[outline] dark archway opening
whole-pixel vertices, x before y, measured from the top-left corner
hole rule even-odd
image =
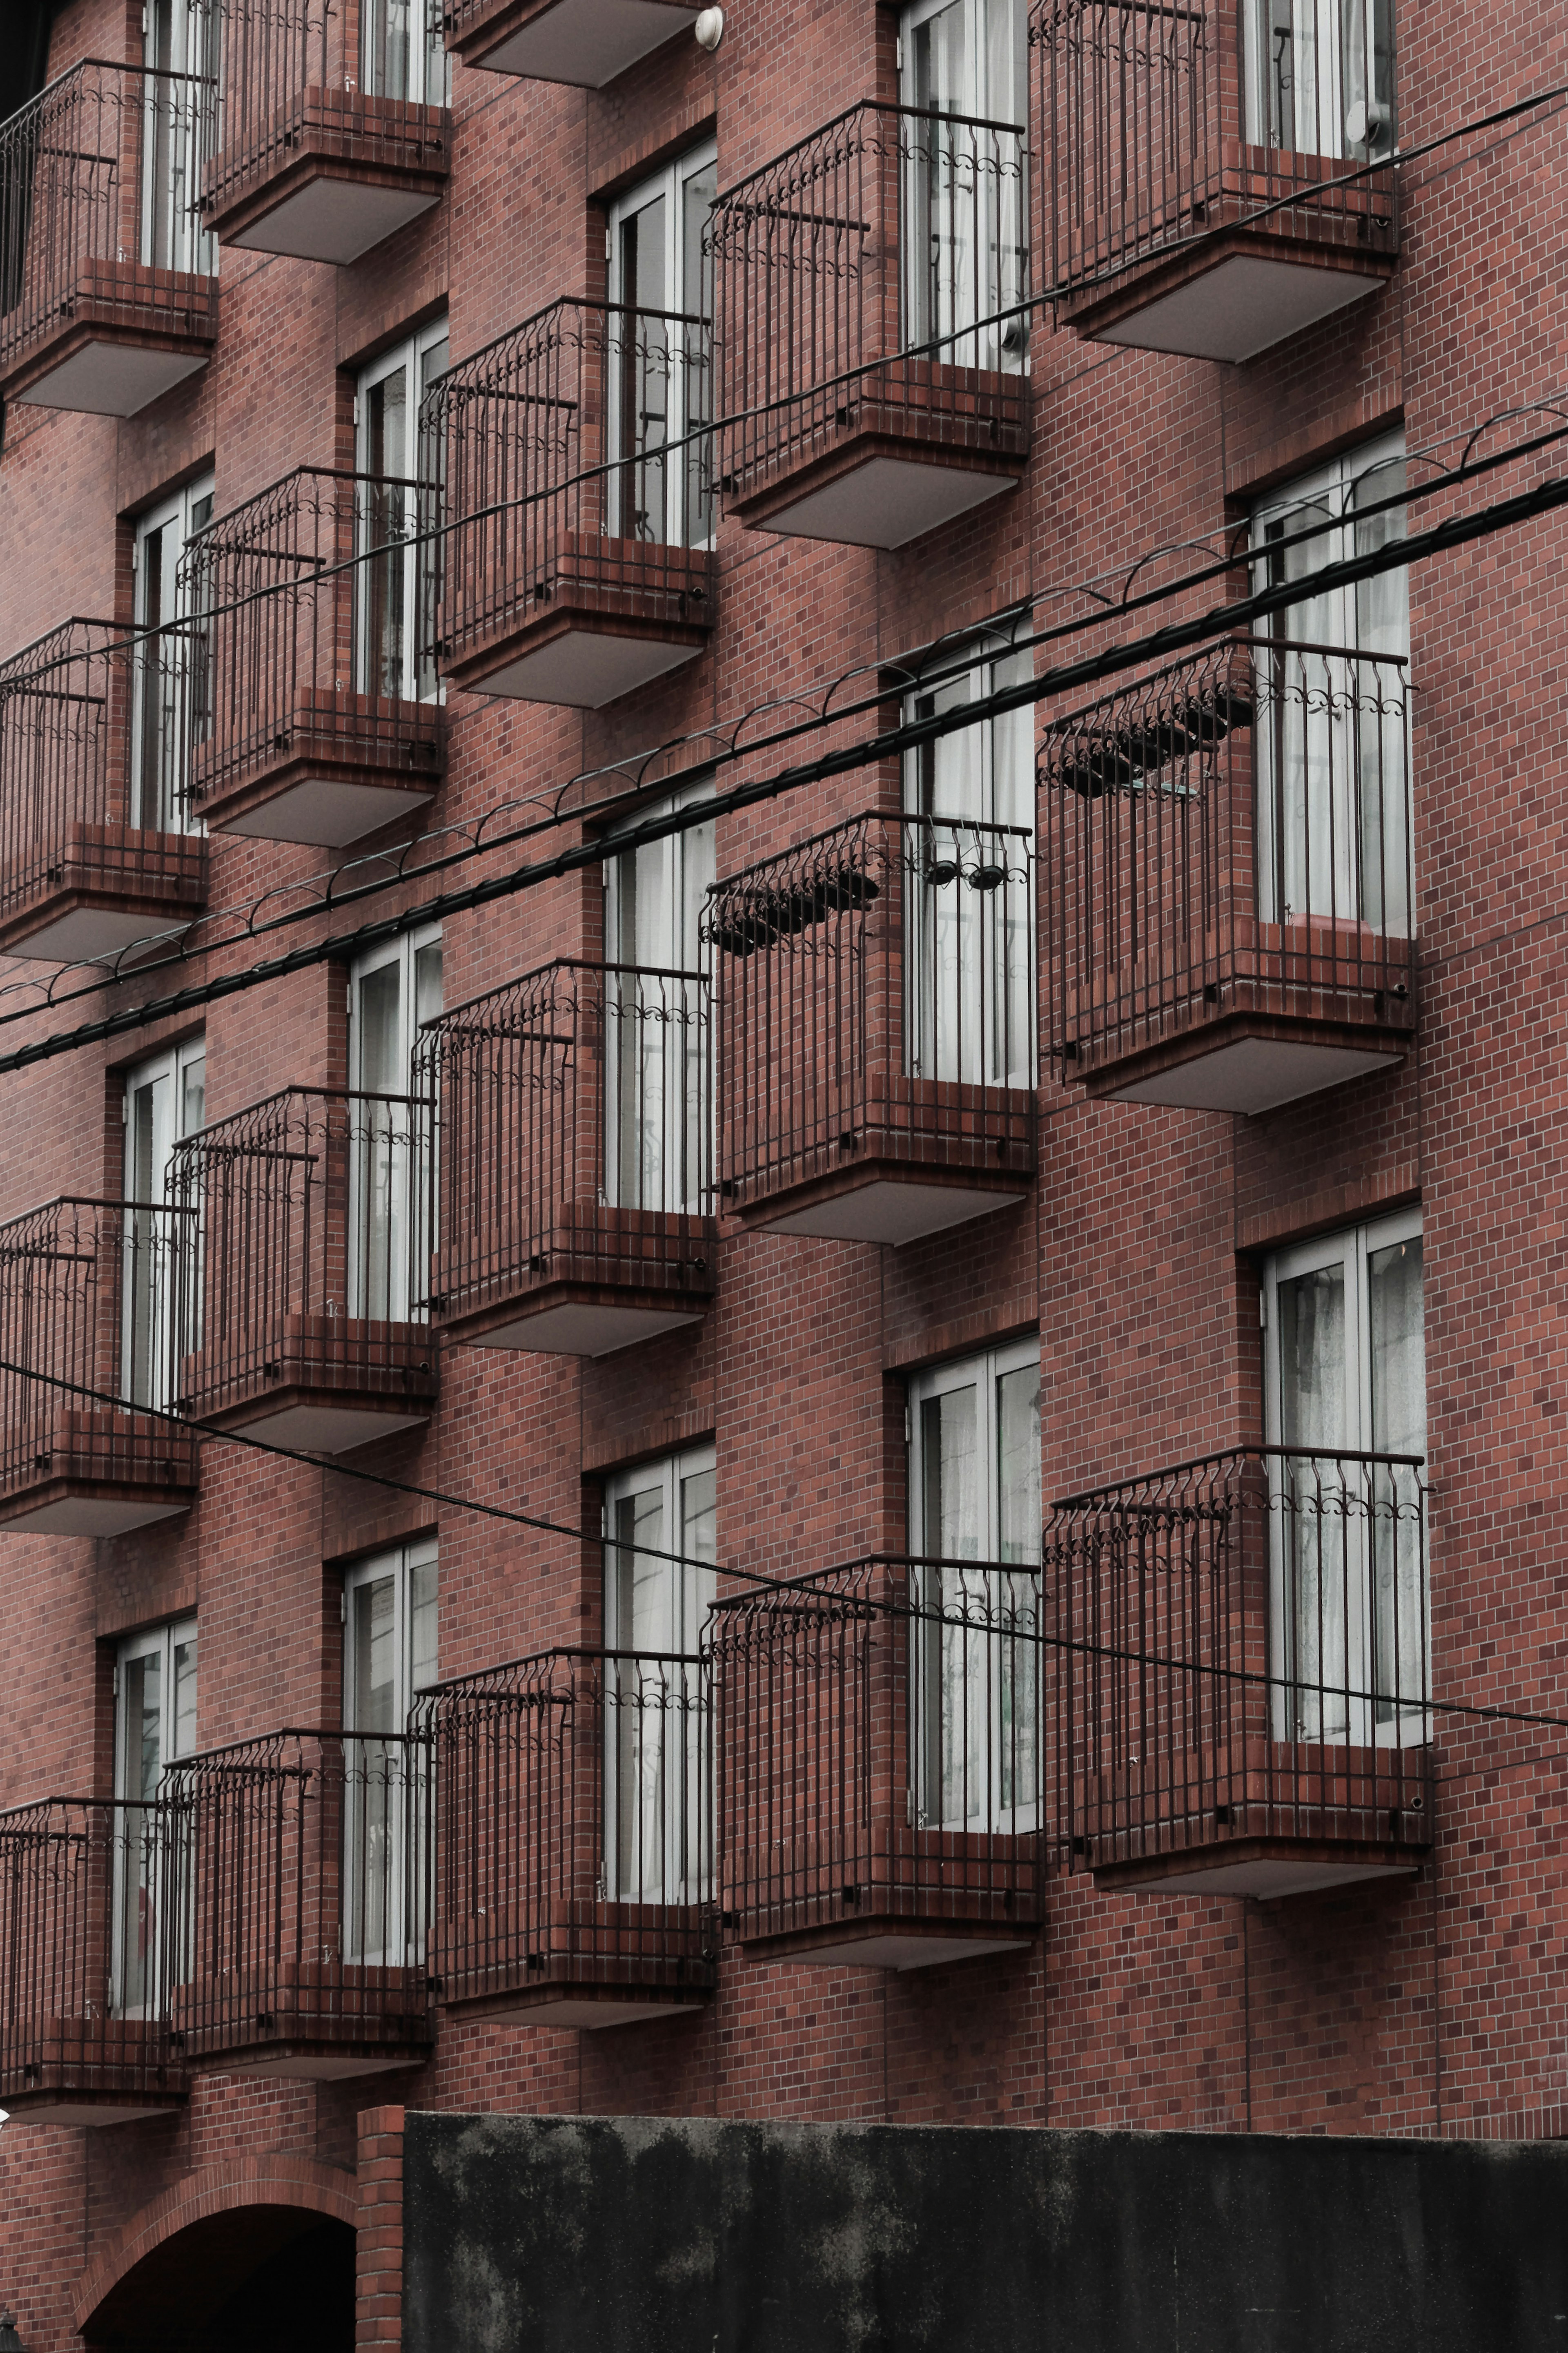
[[[262,2353],[286,2343],[293,2353],[353,2353],[355,2233],[346,2223],[295,2208],[254,2206],[207,2218],[172,2236],[127,2273],[101,2302],[82,2333],[94,2353]]]

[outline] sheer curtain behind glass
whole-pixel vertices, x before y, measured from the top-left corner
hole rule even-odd
[[[1247,135],[1251,143],[1317,158],[1374,161],[1391,153],[1394,136],[1394,72],[1392,0],[1247,0],[1244,17],[1247,71]]]
[[[700,977],[707,962],[699,930],[708,891],[716,874],[714,827],[710,821],[695,825],[680,835],[621,854],[606,862],[606,999],[612,1032],[606,1127],[605,1181],[607,1198],[616,1206],[700,1215],[710,1114],[706,1001]],[[706,797],[707,786],[683,799]]]
[[[1373,1501],[1373,1674],[1377,1720],[1387,1724],[1426,1695],[1426,1666],[1422,1519],[1416,1508],[1419,1473],[1412,1467],[1397,1464],[1377,1471]],[[1417,1235],[1368,1253],[1367,1269],[1373,1450],[1379,1454],[1425,1456],[1426,1444],[1424,1335],[1424,1279],[1422,1240]]]
[[[998,316],[1022,302],[1026,291],[1026,16],[1020,0],[947,0],[947,5],[918,5],[904,13],[904,102],[915,111],[906,125],[904,178],[905,344],[919,347],[935,341],[934,365],[1020,369],[1026,340],[1024,320]]]
[[[162,1791],[166,1767],[173,1759],[194,1753],[196,1739],[197,1641],[194,1621],[142,1637],[122,1647],[119,1663],[116,1710],[116,1794],[121,1799],[114,1845],[114,2007],[120,2015],[152,2016],[167,1998],[164,1968],[180,1970],[181,1955],[164,1951],[168,1924],[187,1908],[180,1905],[183,1841],[151,1808]]]
[[[703,1709],[696,1658],[715,1590],[716,1474],[710,1461],[679,1457],[616,1481],[607,1500],[606,1621],[610,1654],[605,1668],[606,1883],[611,1900],[652,1903],[695,1902],[705,1883],[708,1863],[702,1832]]]

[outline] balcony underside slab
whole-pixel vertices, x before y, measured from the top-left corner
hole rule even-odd
[[[0,2102],[15,2123],[45,2124],[79,2128],[98,2128],[151,2118],[184,2106],[188,2094],[182,2089],[154,2095],[48,2087],[36,2092],[5,2093]]]
[[[363,2048],[331,2044],[318,2046],[307,2042],[288,2042],[270,2049],[249,2047],[230,2053],[215,2055],[209,2063],[226,2073],[252,2074],[284,2080],[335,2083],[421,2065],[430,2055],[429,2042]]]
[[[554,1288],[509,1319],[465,1336],[465,1345],[591,1358],[605,1356],[701,1320],[709,1303],[705,1296],[686,1303],[668,1293],[639,1302],[636,1298],[593,1295],[586,1287],[577,1295],[569,1288]]]
[[[285,1392],[281,1395],[254,1399],[214,1418],[216,1426],[249,1430],[267,1443],[333,1455],[419,1426],[429,1419],[430,1406],[414,1409],[368,1401],[357,1404],[341,1392]]]
[[[668,1986],[641,1992],[633,1987],[566,1982],[530,1988],[453,2005],[454,2014],[463,2018],[542,2027],[599,2030],[697,2013],[703,2006],[707,1993],[694,1989],[683,1991]]]
[[[493,670],[468,675],[464,681],[472,691],[497,696],[574,708],[597,709],[691,660],[701,649],[706,632],[691,632],[683,637],[612,631],[604,626],[568,618],[563,627],[504,658]]]
[[[208,824],[216,832],[333,849],[344,848],[426,807],[434,795],[436,781],[410,780],[398,771],[357,773],[307,765],[292,767],[279,779],[263,778],[211,804]]]
[[[1351,1842],[1260,1839],[1230,1841],[1206,1849],[1190,1849],[1093,1869],[1096,1889],[1251,1897],[1267,1901],[1335,1889],[1373,1880],[1413,1875],[1419,1866],[1422,1853],[1407,1844],[1372,1846]]]
[[[1162,262],[1158,257],[1094,294],[1064,303],[1063,318],[1082,339],[1240,364],[1375,292],[1386,283],[1394,265],[1394,255],[1326,235],[1321,242],[1254,231]],[[1343,237],[1344,224],[1331,225]]]
[[[953,1171],[925,1177],[883,1166],[853,1171],[797,1190],[777,1202],[750,1205],[741,1213],[747,1228],[773,1232],[865,1242],[897,1248],[1020,1203],[1026,1195],[1026,1180],[1000,1180]]]
[[[799,485],[745,512],[748,525],[779,534],[884,550],[900,548],[1016,486],[1018,473],[964,466],[942,456],[916,457],[900,448],[868,445],[839,470],[807,470]]]
[[[109,1538],[188,1511],[195,1497],[191,1492],[142,1486],[132,1483],[88,1482],[64,1478],[54,1480],[31,1493],[0,1502],[0,1527],[9,1533]]]
[[[134,416],[206,364],[213,350],[209,341],[195,343],[177,339],[160,344],[132,335],[119,337],[99,329],[68,341],[16,390],[6,396],[17,404],[120,417]]]
[[[142,941],[188,928],[195,917],[191,910],[152,906],[131,909],[96,894],[68,892],[55,895],[33,913],[37,928],[24,930],[20,923],[7,925],[0,935],[0,955],[71,965],[117,955]]]
[[[1246,1031],[1220,1026],[1188,1032],[1178,1043],[1155,1049],[1151,1055],[1085,1076],[1086,1088],[1092,1098],[1256,1116],[1313,1093],[1396,1067],[1408,1050],[1408,1035],[1345,1027],[1315,1037],[1261,1026]]]
[[[1033,1936],[1007,1928],[965,1930],[962,1925],[883,1918],[813,1929],[795,1936],[784,1936],[745,1944],[747,1952],[776,1960],[792,1960],[806,1966],[831,1968],[863,1968],[902,1972],[989,1957],[1026,1948]]]
[[[230,248],[347,266],[433,207],[439,199],[445,181],[422,175],[373,176],[325,158],[313,158],[304,170],[274,182],[265,202],[254,198],[231,227],[219,224],[220,242]]]
[[[511,0],[513,5],[489,9],[476,26],[451,40],[450,47],[468,65],[523,77],[594,89],[604,87],[666,41],[694,25],[698,9],[663,0]]]

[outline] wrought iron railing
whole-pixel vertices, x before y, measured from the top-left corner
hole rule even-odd
[[[447,104],[449,77],[437,0],[363,0],[344,8],[326,0],[196,0],[195,14],[205,53],[217,62],[216,129],[201,193],[207,217],[221,216],[254,185],[289,165],[312,132],[353,144],[366,166],[426,162],[432,127],[423,106],[409,101],[411,89],[425,87],[433,109]]]
[[[61,323],[107,304],[132,329],[210,332],[216,313],[211,241],[201,231],[197,206],[199,181],[211,134],[213,86],[208,79],[89,59],[72,68],[0,127],[0,376]]]
[[[1043,1551],[1043,1625],[1049,1651],[1049,1828],[1058,1853],[1081,1867],[1108,1868],[1254,1840],[1426,1845],[1430,1841],[1426,1493],[1421,1457],[1273,1448],[1236,1450],[1058,1503],[1047,1521]]]
[[[712,1860],[707,1666],[698,1656],[561,1649],[440,1686],[420,1704],[434,1757],[437,1829],[432,1903],[434,1969],[447,2002],[501,2001],[558,1983],[695,1989],[711,1981],[710,1921]]]
[[[1063,291],[1181,248],[1183,242],[1271,206],[1267,224],[1280,235],[1333,236],[1388,248],[1394,233],[1393,174],[1374,173],[1345,186],[1329,185],[1390,153],[1394,139],[1392,10],[1381,0],[1358,0],[1327,13],[1313,0],[1193,0],[1193,5],[1147,6],[1135,0],[1039,0],[1030,17],[1041,141],[1050,163],[1045,179],[1053,287]]]
[[[174,1329],[182,1235],[190,1220],[177,1207],[66,1198],[55,1200],[0,1227],[0,1362],[19,1369],[0,1371],[0,1499],[64,1476],[189,1486],[195,1477],[191,1439],[136,1408],[170,1406],[167,1368]]]
[[[720,1053],[719,1170],[722,1193],[736,1208],[848,1166],[852,1155],[913,1161],[927,1157],[1028,1175],[1034,1153],[1034,843],[1028,830],[964,818],[872,813],[854,818],[713,886],[704,928],[719,960]]]
[[[414,1086],[435,1107],[432,1190],[438,1193],[432,1303],[446,1319],[470,1314],[547,1275],[601,1282],[673,1282],[694,1245],[680,1239],[685,1221],[710,1215],[710,987],[704,975],[563,960],[444,1014],[422,1030],[416,1054]]]
[[[710,330],[705,319],[564,298],[447,370],[426,396],[421,411],[422,472],[436,483],[445,524],[439,562],[426,574],[434,608],[426,634],[448,666],[537,619],[556,601],[584,595],[606,611],[635,615],[649,595],[683,599],[694,622],[706,617],[707,548],[713,533]]]
[[[421,532],[429,520],[428,495],[413,480],[303,466],[213,522],[189,543],[179,565],[179,601],[202,645],[202,691],[190,704],[188,758],[197,811],[291,763],[329,772],[356,766],[407,774],[411,787],[439,778],[440,734],[434,670],[417,640],[421,571],[433,560]]]
[[[723,491],[736,500],[853,425],[885,433],[945,417],[983,449],[1026,431],[1026,350],[1029,216],[1027,132],[1016,125],[862,101],[721,195],[708,232],[715,268],[717,371]]]
[[[0,923],[64,877],[134,895],[150,849],[146,835],[183,831],[186,808],[184,750],[187,697],[203,691],[199,644],[188,630],[133,633],[105,622],[74,617],[0,664]],[[193,892],[203,871],[202,852],[194,842],[187,863]]]
[[[426,1953],[431,1811],[428,1744],[419,1735],[285,1729],[171,1763],[163,1782],[164,1873],[178,1900],[165,1900],[164,1966],[176,2051],[190,2060],[262,2062],[279,2044],[369,2048],[417,2046],[432,2034]]]
[[[183,2086],[170,2050],[167,1985],[160,1978],[162,1828],[159,1805],[55,1797],[0,1813],[0,2104],[19,2107],[92,2103],[132,2109],[174,2097]]]
[[[182,1410],[196,1417],[221,1412],[282,1380],[306,1379],[399,1397],[406,1393],[405,1327],[426,1314],[429,1226],[424,1173],[428,1164],[431,1106],[417,1097],[296,1087],[209,1125],[174,1145],[169,1188],[184,1219],[173,1327],[177,1354],[172,1372]]]
[[[1067,1077],[1161,1040],[1174,1029],[1238,1006],[1407,1024],[1414,1008],[1407,666],[1402,659],[1273,639],[1223,644],[1163,670],[1047,728],[1039,762],[1052,1053]]]
[[[765,1590],[721,1599],[713,1611],[711,1650],[721,1901],[728,1926],[750,1939],[879,1920],[942,1921],[975,1927],[1026,1925],[1038,1916],[1041,1769],[1039,1569],[1032,1563],[871,1558]]]

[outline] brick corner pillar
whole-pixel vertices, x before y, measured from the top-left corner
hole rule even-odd
[[[396,2353],[402,2343],[403,2235],[403,2153],[405,2112],[403,2106],[384,2106],[361,2112],[358,2118],[358,2217],[356,2259],[356,2353]]]

